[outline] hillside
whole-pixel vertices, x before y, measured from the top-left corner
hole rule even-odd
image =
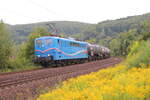
[[[141,23],[146,21],[150,21],[150,13],[145,14],[136,16],[131,16],[124,18],[122,18],[114,20],[109,20],[101,22],[100,22],[94,26],[93,24],[93,26],[83,30],[82,33],[85,35],[78,34],[74,35],[78,38],[80,37],[81,38],[84,40],[88,40],[92,38],[95,38],[96,36],[96,40],[95,42],[99,43],[100,38],[101,39],[113,37],[119,33],[126,32],[130,30],[131,29],[135,29],[140,30],[141,26]],[[84,37],[81,37],[82,36]]]
[[[51,22],[46,22],[34,23],[30,24],[14,25],[8,25],[9,29],[12,34],[13,40],[17,43],[21,43],[21,42],[26,40],[28,35],[32,32],[33,29],[39,27],[43,27],[47,28],[50,33],[51,29],[45,24],[54,23],[55,23],[55,26],[58,31],[58,33],[65,33],[66,35],[68,34],[72,35],[70,34],[80,33],[83,28],[93,25],[91,24],[78,22],[68,21],[49,21]]]
[[[79,22],[65,21],[57,21],[45,22],[29,24],[19,25],[10,25],[9,28],[15,42],[20,43],[25,40],[27,39],[27,37],[32,30],[36,27],[45,27],[50,30],[48,26],[46,26],[46,24],[51,23],[55,23],[56,29],[57,27],[58,32],[63,33],[65,33],[67,36],[70,35],[81,40],[89,40],[93,42],[94,43],[102,43],[102,40],[105,39],[111,39],[111,38],[116,36],[116,34],[129,31],[131,29],[140,29],[141,26],[140,26],[142,22],[146,21],[150,21],[150,13],[145,14],[136,16],[131,16],[124,18],[122,18],[114,20],[109,20],[101,22],[100,22],[97,24],[92,24]]]

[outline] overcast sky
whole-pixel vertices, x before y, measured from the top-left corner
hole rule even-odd
[[[0,18],[1,20],[2,18],[5,23],[14,24],[22,24],[39,22],[46,21],[78,21],[90,23],[98,23],[98,22],[110,19],[116,19],[129,16],[138,15],[150,12],[150,0],[0,0]]]

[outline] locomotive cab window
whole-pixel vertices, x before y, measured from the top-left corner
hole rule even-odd
[[[38,47],[42,47],[42,40],[36,40],[36,43]]]
[[[52,40],[50,39],[46,39],[46,45],[48,46],[52,44]]]

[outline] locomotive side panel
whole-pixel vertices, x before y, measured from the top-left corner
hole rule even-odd
[[[75,59],[84,58],[88,58],[87,51],[87,44],[85,43],[80,42],[76,41],[69,40],[60,38],[58,38],[57,42],[58,40],[58,50],[56,54],[56,58],[58,58],[54,60],[70,59]]]

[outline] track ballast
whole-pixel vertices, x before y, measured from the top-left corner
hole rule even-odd
[[[75,77],[79,75],[88,74],[88,73],[97,71],[100,69],[105,68],[109,66],[112,66],[121,62],[121,59],[119,58],[110,58],[102,60],[96,61],[95,61],[82,64],[73,65],[64,67],[54,68],[49,68],[36,70],[32,70],[20,72],[0,75],[0,100],[16,100],[17,97],[20,100],[25,100],[30,99],[27,97],[31,97],[34,95],[38,94],[38,90],[41,88],[50,87],[52,87],[56,85],[60,82],[72,77]]]

